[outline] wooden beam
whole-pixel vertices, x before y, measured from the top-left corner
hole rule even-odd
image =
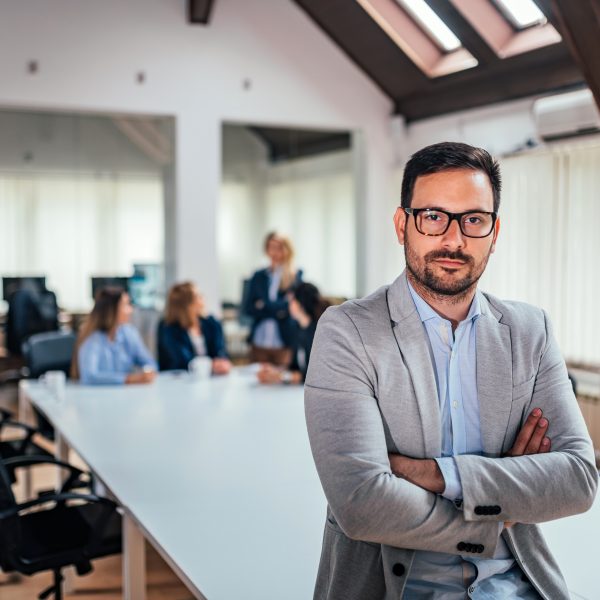
[[[214,4],[214,0],[188,0],[188,23],[195,24],[208,25],[212,9]]]
[[[536,64],[533,68],[524,61],[520,68],[508,69],[503,73],[496,69],[490,68],[487,75],[448,81],[441,85],[432,86],[428,91],[422,91],[411,96],[399,99],[396,104],[396,112],[403,115],[409,122],[453,112],[521,98],[540,93],[562,90],[574,89],[582,86],[583,82],[580,71],[565,51],[565,58]],[[503,66],[504,61],[500,61],[498,66]]]
[[[579,66],[589,87],[593,94],[597,104],[600,110],[600,0],[551,0],[552,10],[555,16],[559,30],[572,56]]]
[[[480,35],[476,29],[471,24],[456,8],[452,3],[447,0],[426,0],[426,2],[459,39],[464,47],[476,58],[480,66],[483,66],[499,60],[494,51]]]

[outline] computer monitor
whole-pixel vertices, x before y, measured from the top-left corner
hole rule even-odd
[[[122,289],[129,293],[129,277],[123,276],[93,276],[91,279],[91,284],[92,298],[95,299],[98,290],[105,287],[114,287]]]
[[[145,264],[133,264],[134,273],[129,282],[129,291],[131,298],[133,304],[141,308],[157,309],[163,301],[164,295],[164,270],[162,264],[154,263],[147,263]]]
[[[41,292],[46,290],[46,276],[11,276],[9,277],[2,277],[3,295],[3,300],[8,301],[11,295],[16,291],[21,289],[25,289],[37,292]]]

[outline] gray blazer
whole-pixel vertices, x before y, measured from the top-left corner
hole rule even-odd
[[[465,555],[471,548],[484,557],[492,557],[497,544],[499,520],[518,523],[501,533],[529,580],[545,599],[556,600],[569,597],[562,575],[536,524],[586,511],[593,503],[598,481],[592,445],[567,376],[565,365],[544,311],[522,303],[504,302],[485,294],[477,324],[477,379],[484,456],[464,455],[455,457],[465,496],[460,510],[451,502],[392,475],[388,458],[388,451],[423,459],[441,456],[441,425],[434,371],[424,331],[403,274],[390,286],[383,287],[368,297],[328,309],[319,321],[305,386],[306,420],[314,459],[329,504],[315,596],[318,600],[400,600],[416,549]],[[550,453],[510,458],[501,455],[510,448],[525,418],[533,407],[540,407],[550,422],[548,433],[553,445]]]

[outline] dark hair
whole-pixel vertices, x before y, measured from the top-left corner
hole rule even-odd
[[[329,302],[324,299],[320,294],[318,289],[315,285],[305,282],[298,285],[293,291],[293,296],[300,305],[303,311],[316,323],[323,313],[329,306]]]
[[[401,207],[410,207],[415,184],[418,177],[424,175],[450,170],[466,169],[483,171],[488,177],[493,191],[493,212],[498,212],[500,204],[501,180],[500,168],[498,162],[484,149],[471,146],[467,144],[454,142],[441,142],[424,148],[413,154],[405,166],[402,183],[401,202]]]

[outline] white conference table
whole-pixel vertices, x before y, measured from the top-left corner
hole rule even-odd
[[[30,401],[55,425],[60,456],[64,457],[66,447],[74,448],[124,509],[124,597],[135,600],[145,598],[143,537],[147,538],[177,573],[195,597],[211,600],[241,598],[248,600],[305,600],[312,597],[320,553],[326,503],[312,460],[304,419],[302,386],[259,386],[250,370],[238,369],[228,376],[199,381],[186,374],[160,374],[155,383],[146,386],[90,387],[68,383],[64,400],[56,400],[40,382],[24,382],[20,390],[20,414],[25,417]]]
[[[58,402],[40,382],[22,382],[20,393],[21,418],[26,418],[30,401],[56,426],[58,457],[66,458],[66,448],[71,447],[82,457],[124,508],[124,596],[129,600],[145,599],[143,537],[152,543],[197,598],[260,600],[304,600],[312,597],[320,551],[326,504],[310,453],[303,412],[303,389],[299,386],[258,386],[251,370],[241,368],[226,377],[198,381],[185,374],[163,374],[150,386],[88,387],[68,383],[65,398]],[[574,599],[599,600],[600,594],[595,568],[600,530],[600,495],[591,510],[584,514],[542,524],[543,533],[562,570]]]

